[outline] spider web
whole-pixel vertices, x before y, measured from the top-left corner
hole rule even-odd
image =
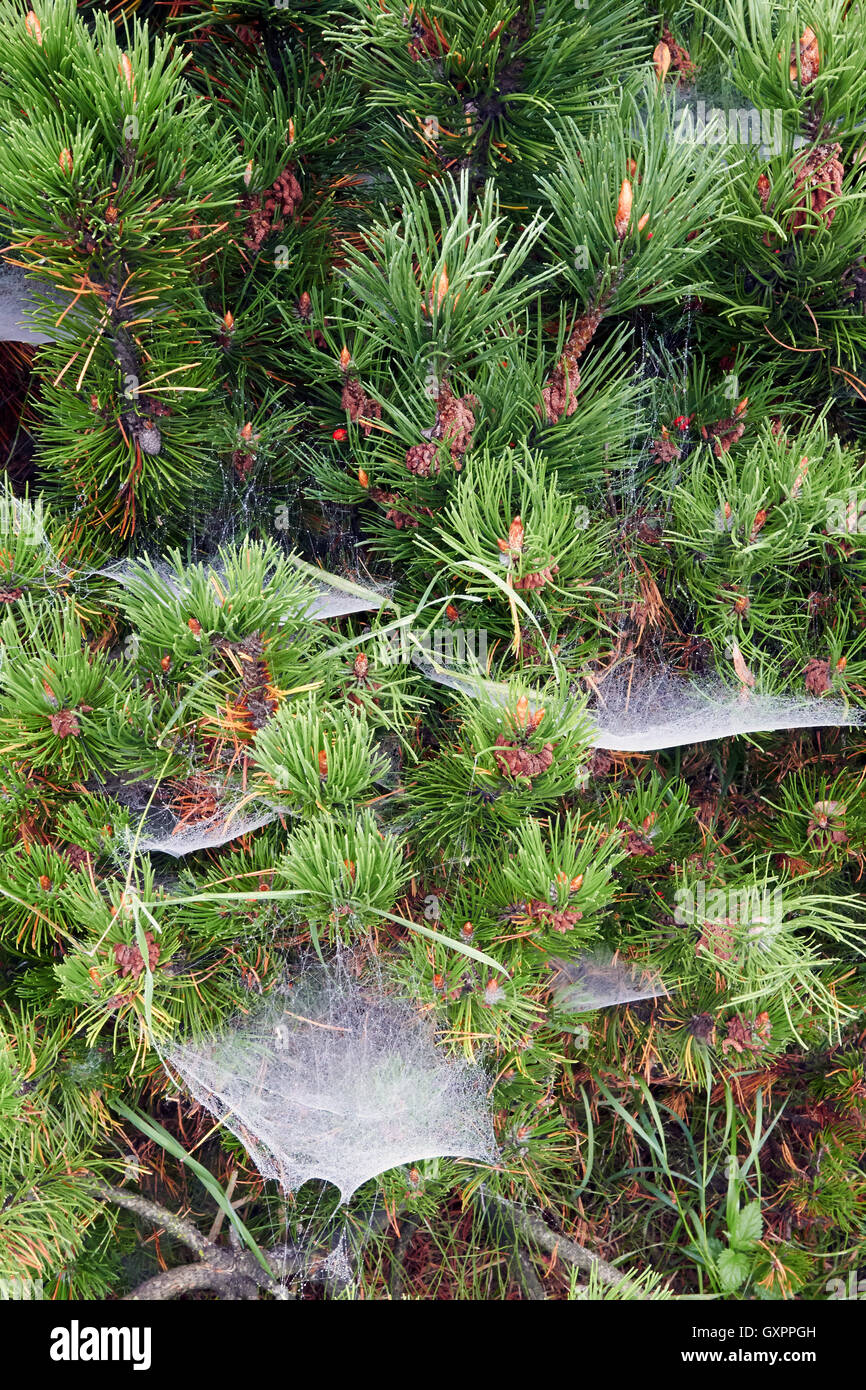
[[[578,1012],[594,1010],[650,998],[666,997],[669,991],[659,982],[654,982],[630,963],[619,958],[609,951],[600,948],[571,959],[552,957],[550,963],[554,970],[551,985],[552,996],[557,1009]]]
[[[595,693],[587,708],[593,722],[587,738],[591,747],[622,752],[650,752],[739,735],[811,727],[850,726],[862,723],[863,715],[841,701],[762,693],[744,686],[734,692],[717,676],[688,677],[678,674],[667,667],[636,661],[621,666],[595,682]],[[416,655],[412,658],[430,680],[476,698],[482,696],[504,706],[509,698],[508,686],[476,676],[460,674]]]
[[[383,993],[379,986],[360,982],[337,963],[326,969],[309,966],[295,982],[275,990],[220,1033],[197,1040],[177,1041],[163,1056],[197,1101],[218,1118],[244,1145],[262,1175],[277,1181],[285,1192],[294,1192],[313,1178],[336,1185],[344,1205],[365,1182],[398,1165],[449,1155],[492,1164],[497,1156],[483,1070],[460,1060],[450,1060],[438,1047],[431,1022],[409,1004]]]

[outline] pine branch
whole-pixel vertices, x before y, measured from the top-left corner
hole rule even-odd
[[[253,1254],[240,1246],[223,1247],[203,1236],[191,1222],[147,1198],[101,1184],[94,1190],[103,1200],[133,1212],[155,1225],[163,1228],[198,1255],[199,1263],[168,1271],[147,1280],[126,1297],[126,1301],[166,1300],[194,1290],[212,1290],[229,1299],[256,1299],[260,1290],[265,1290],[283,1301],[291,1296],[280,1279],[284,1277],[285,1252],[283,1248],[264,1253],[276,1277],[269,1278]]]
[[[484,1199],[493,1202],[505,1215],[517,1235],[530,1244],[547,1253],[555,1255],[565,1263],[588,1273],[594,1270],[600,1281],[612,1286],[630,1282],[627,1276],[586,1248],[552,1230],[542,1218],[525,1210],[503,1197],[484,1189],[483,1193]]]

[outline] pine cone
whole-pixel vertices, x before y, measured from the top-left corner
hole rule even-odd
[[[681,458],[681,451],[669,437],[663,437],[657,440],[654,440],[651,446],[651,452],[653,457],[656,462],[669,462]]]
[[[688,49],[676,43],[669,28],[665,27],[662,35],[663,41],[671,52],[671,64],[678,73],[678,84],[684,86],[690,81],[695,71],[695,64],[691,61]]]
[[[771,1026],[768,1014],[762,1011],[752,1023],[738,1014],[726,1024],[726,1037],[722,1044],[722,1052],[725,1056],[730,1048],[739,1054],[748,1051],[754,1053],[760,1052],[769,1040],[771,1033]]]
[[[63,848],[61,852],[73,869],[77,869],[87,864],[88,860],[88,852],[82,847],[74,843]]]
[[[454,396],[447,382],[442,382],[437,400],[437,421],[436,432],[439,437],[448,443],[456,468],[463,455],[471,446],[476,422],[474,410],[477,405],[477,397],[470,395],[459,397]]]
[[[265,204],[272,198],[276,206],[285,217],[293,217],[299,208],[303,200],[303,192],[296,175],[294,164],[289,164],[282,172],[268,193]]]
[[[713,440],[713,455],[718,458],[730,450],[733,445],[739,441],[745,431],[745,424],[737,415],[722,420],[709,427],[702,427],[701,432],[703,440]]]
[[[827,206],[831,198],[841,196],[844,170],[841,160],[842,148],[840,144],[824,144],[795,159],[793,166],[796,172],[795,189],[804,191],[805,197],[794,213],[790,226],[795,235],[805,228],[816,230],[809,214],[817,214],[828,229],[832,223],[837,209]]]
[[[138,979],[144,970],[144,962],[142,954],[137,945],[125,945],[121,943],[115,943],[113,948],[116,963],[120,968],[121,977],[130,976],[134,979]],[[148,949],[148,964],[151,971],[156,967],[159,958],[160,948],[155,942],[152,932],[146,932],[145,939]]]
[[[62,739],[71,736],[77,738],[80,734],[80,727],[76,715],[68,709],[64,708],[49,717],[52,731],[57,738]]]
[[[494,760],[503,774],[509,774],[513,777],[523,777],[531,780],[545,771],[553,764],[553,743],[546,743],[539,753],[509,744],[503,735],[497,735],[496,748],[501,750],[493,753]]]
[[[577,322],[567,342],[565,352],[576,359],[585,351],[594,336],[603,317],[604,310],[600,307],[594,307],[586,312]]]
[[[254,466],[255,460],[255,455],[236,449],[232,455],[232,465],[238,477],[242,479],[247,476]]]
[[[294,164],[289,164],[282,172],[272,186],[264,194],[244,196],[238,207],[249,214],[243,239],[245,246],[257,253],[272,230],[280,230],[285,224],[283,219],[293,217],[303,201],[303,192],[296,176]]]
[[[381,419],[381,404],[367,396],[358,378],[345,378],[341,396],[341,404],[353,422],[360,422],[362,431],[366,437],[370,434],[373,425],[368,421]]]
[[[826,693],[831,687],[830,665],[828,661],[814,658],[809,661],[804,669],[806,689],[812,694],[819,695]]]
[[[577,364],[578,360],[591,341],[603,317],[604,311],[603,306],[593,306],[577,321],[566,343],[561,357],[541,393],[548,424],[558,423],[564,415],[568,418],[574,414],[577,408],[576,390],[580,384],[580,376]]]
[[[807,828],[808,834],[821,848],[848,843],[849,838],[845,829],[846,804],[838,801],[817,801],[812,808],[812,815]]]
[[[553,576],[558,573],[559,568],[551,558],[547,566],[539,571],[530,573],[513,581],[514,590],[523,590],[534,591],[539,590],[547,584],[553,582]]]
[[[549,377],[548,383],[542,390],[542,398],[548,424],[556,424],[565,416],[569,419],[577,409],[576,387],[580,385],[580,378],[576,363],[568,364],[564,355]]]
[[[430,476],[431,472],[438,474],[440,470],[438,459],[438,449],[435,443],[426,443],[411,447],[406,453],[405,460],[408,471],[416,476],[426,478]]]
[[[555,931],[563,934],[573,929],[584,915],[579,910],[573,909],[558,910],[545,901],[537,899],[531,899],[525,905],[525,916],[531,920],[538,920],[549,926]]]

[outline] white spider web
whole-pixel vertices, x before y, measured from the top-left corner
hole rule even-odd
[[[175,1042],[163,1058],[192,1094],[242,1142],[261,1173],[292,1193],[312,1178],[335,1184],[344,1205],[365,1182],[399,1165],[445,1156],[494,1163],[497,1156],[483,1070],[464,1061],[449,1059],[436,1043],[432,1023],[411,1005],[355,978],[337,964],[324,969],[308,966],[296,984],[273,992],[217,1035]]]

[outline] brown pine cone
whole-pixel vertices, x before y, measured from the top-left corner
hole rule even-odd
[[[811,694],[822,695],[831,689],[830,663],[825,660],[813,658],[807,664],[804,670],[806,688]]]
[[[341,404],[353,422],[360,422],[362,431],[366,437],[371,432],[372,424],[368,421],[381,419],[381,404],[367,396],[360,382],[355,378],[347,378],[344,383],[341,395]]]
[[[494,760],[503,774],[509,774],[513,777],[524,777],[530,780],[545,771],[553,764],[553,743],[546,743],[539,753],[509,744],[503,735],[497,735],[496,746],[500,751],[494,751]]]
[[[426,478],[430,476],[431,472],[438,474],[440,470],[438,459],[438,449],[436,443],[426,443],[411,447],[406,453],[405,460],[408,471],[416,476]]]
[[[474,410],[477,405],[477,397],[470,395],[459,397],[454,396],[447,382],[442,382],[437,400],[437,422],[436,431],[439,437],[447,442],[456,466],[458,461],[471,446],[476,422]]]
[[[819,216],[828,229],[832,223],[837,209],[826,206],[830,200],[841,195],[844,170],[841,160],[842,148],[840,144],[822,144],[795,160],[793,166],[796,172],[795,189],[804,191],[805,197],[794,213],[791,223],[791,230],[795,235],[807,227],[814,232],[814,224],[810,216],[810,212]]]

